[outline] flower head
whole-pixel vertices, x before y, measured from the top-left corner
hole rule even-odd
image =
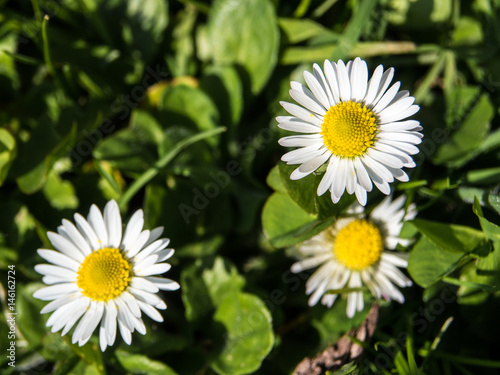
[[[404,221],[413,219],[416,215],[415,205],[410,205],[406,215],[403,206],[406,198],[402,196],[392,201],[388,196],[370,213],[369,217],[365,217],[363,207],[357,204],[352,206],[347,217],[341,218],[331,227],[303,243],[296,249],[301,260],[292,265],[291,271],[295,273],[308,269],[320,266],[311,276],[306,283],[306,294],[312,294],[309,300],[309,305],[313,306],[321,299],[322,304],[331,307],[339,294],[324,294],[329,290],[341,289],[346,287],[355,289],[361,288],[364,283],[376,298],[393,299],[403,304],[404,300],[402,293],[394,286],[405,287],[413,284],[398,268],[407,268],[407,255],[393,251],[387,251],[395,248],[397,244],[408,245],[409,241],[398,237]],[[361,311],[364,307],[362,291],[356,290],[348,293],[347,314],[351,318],[357,311]]]
[[[166,309],[166,304],[157,295],[158,290],[177,290],[179,286],[178,282],[156,276],[169,270],[171,266],[167,263],[162,263],[173,255],[174,250],[166,248],[169,243],[169,239],[159,239],[163,231],[161,227],[150,230],[143,230],[143,210],[136,211],[130,220],[122,237],[122,221],[117,203],[113,200],[106,204],[103,215],[96,205],[91,206],[87,220],[78,213],[74,215],[76,226],[65,218],[57,229],[58,233],[48,232],[48,237],[56,250],[39,249],[37,253],[51,264],[40,264],[35,266],[35,270],[44,276],[42,280],[47,286],[36,291],[33,297],[46,301],[52,301],[42,309],[41,313],[53,312],[47,322],[47,326],[52,326],[52,332],[62,331],[63,336],[77,323],[71,341],[82,346],[87,342],[98,325],[101,351],[115,343],[117,327],[126,343],[131,344],[131,333],[135,330],[144,335],[147,330],[142,319],[142,312],[159,323],[164,320],[157,309]]]
[[[277,116],[278,126],[283,129],[305,134],[284,137],[279,140],[280,145],[287,147],[301,147],[283,155],[282,160],[290,164],[301,164],[298,168],[292,172],[290,179],[295,180],[305,177],[327,162],[326,171],[317,189],[317,194],[322,195],[329,189],[333,203],[339,201],[345,190],[350,194],[355,193],[360,204],[364,206],[367,200],[367,193],[372,190],[373,184],[386,195],[390,194],[390,184],[395,178],[401,181],[409,181],[408,175],[403,171],[403,167],[416,167],[411,155],[420,152],[416,145],[421,143],[422,134],[418,132],[422,128],[417,120],[401,121],[419,111],[419,106],[413,104],[415,100],[406,90],[399,91],[400,81],[389,87],[395,72],[392,67],[384,72],[383,65],[378,66],[369,81],[366,61],[357,58],[345,64],[341,59],[337,63],[326,60],[324,64],[324,72],[316,63],[313,67],[313,74],[305,70],[304,75],[308,88],[297,82],[291,82],[290,96],[301,106],[285,102],[280,103],[292,116]]]

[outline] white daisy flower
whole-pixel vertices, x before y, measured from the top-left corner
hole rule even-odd
[[[292,116],[277,116],[278,126],[283,129],[305,134],[284,137],[279,140],[280,145],[287,147],[301,147],[283,155],[282,160],[289,164],[301,164],[298,168],[292,172],[290,179],[295,180],[300,179],[312,173],[327,162],[326,171],[317,189],[317,194],[321,195],[330,190],[332,202],[337,203],[345,191],[349,194],[355,193],[360,204],[364,206],[367,200],[367,192],[372,191],[373,183],[383,194],[390,194],[390,184],[395,178],[401,181],[409,181],[408,175],[403,171],[403,167],[414,168],[415,164],[411,156],[420,151],[415,145],[421,143],[422,134],[417,131],[423,130],[418,121],[414,120],[401,121],[419,111],[419,106],[413,104],[415,100],[406,90],[399,91],[400,81],[389,87],[394,75],[394,68],[384,71],[382,64],[378,66],[369,81],[367,63],[359,58],[345,64],[341,59],[337,63],[326,60],[324,64],[324,71],[315,63],[313,67],[313,74],[305,70],[304,75],[308,88],[297,82],[291,82],[290,96],[301,106],[285,102],[280,103]]]
[[[155,294],[160,290],[177,290],[180,284],[169,279],[155,276],[167,271],[172,267],[167,263],[162,263],[173,255],[174,250],[167,248],[170,239],[159,239],[163,231],[162,226],[151,230],[143,230],[143,210],[136,211],[131,218],[122,237],[122,223],[118,205],[113,199],[105,205],[104,216],[96,205],[92,205],[87,220],[77,212],[74,216],[76,226],[65,218],[57,229],[58,233],[48,232],[48,238],[56,250],[39,249],[38,254],[52,264],[40,264],[35,266],[35,270],[44,276],[42,281],[49,286],[40,289],[33,294],[35,298],[51,302],[42,309],[41,313],[53,312],[46,324],[54,332],[62,330],[62,337],[77,323],[71,341],[82,346],[87,342],[98,325],[101,351],[115,343],[117,327],[124,341],[130,345],[132,332],[146,333],[146,328],[141,316],[143,312],[155,321],[162,322],[163,318],[157,309],[166,309],[166,304]]]
[[[411,241],[398,238],[404,221],[413,219],[416,215],[415,205],[411,204],[405,215],[404,207],[405,197],[402,196],[391,202],[391,197],[386,197],[371,213],[367,219],[363,213],[363,207],[356,204],[349,211],[349,216],[340,219],[331,227],[298,246],[297,250],[298,256],[302,259],[292,265],[291,271],[295,273],[320,266],[311,276],[306,283],[306,294],[312,294],[308,302],[311,307],[321,299],[322,304],[331,307],[339,294],[324,294],[329,290],[336,290],[344,288],[361,288],[364,283],[376,298],[391,299],[403,303],[405,298],[395,285],[402,287],[411,286],[412,282],[397,268],[407,268],[407,254],[390,251],[399,243],[406,247]],[[364,306],[362,291],[348,292],[347,315],[352,318],[356,311],[361,311]]]

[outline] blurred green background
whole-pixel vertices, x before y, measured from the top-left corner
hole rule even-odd
[[[0,341],[3,354],[9,345],[6,290],[8,265],[16,265],[17,358],[13,369],[4,354],[0,358],[3,374],[289,374],[302,359],[322,351],[363,320],[374,299],[366,295],[367,309],[350,320],[345,316],[345,300],[339,300],[332,309],[306,306],[305,275],[292,275],[288,270],[293,261],[286,249],[332,223],[350,201],[347,196],[336,207],[325,199],[319,210],[307,208],[316,186],[290,183],[290,168],[278,162],[285,150],[276,141],[287,133],[277,128],[275,116],[285,114],[278,101],[287,100],[290,80],[303,81],[302,72],[327,59],[348,61],[358,55],[367,61],[371,73],[379,63],[396,69],[395,76],[422,107],[415,117],[423,124],[425,137],[409,182],[391,185],[396,194],[405,193],[419,207],[419,219],[405,227],[405,235],[417,237],[410,256],[409,272],[416,284],[404,291],[407,301],[404,305],[382,303],[377,330],[360,361],[347,363],[337,374],[496,374],[500,365],[498,350],[498,286],[500,282],[500,228],[495,225],[500,211],[500,129],[500,0],[168,0],[0,0],[0,299]],[[168,277],[181,282],[181,291],[161,294],[168,306],[161,325],[146,319],[147,335],[134,334],[131,347],[120,341],[101,355],[96,336],[82,349],[44,327],[49,314],[38,314],[45,303],[32,299],[32,292],[42,285],[32,266],[42,262],[35,249],[50,246],[45,233],[76,212],[86,215],[92,202],[102,208],[108,199],[117,199],[126,219],[137,209],[144,208],[147,228],[162,226],[176,251]],[[368,196],[370,205],[382,199],[375,191]]]

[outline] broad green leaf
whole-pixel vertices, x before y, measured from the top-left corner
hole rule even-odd
[[[114,354],[116,358],[119,363],[128,373],[135,374],[162,375],[176,375],[177,373],[167,365],[162,362],[157,360],[153,360],[149,358],[145,355],[139,354],[132,354],[126,351],[122,350],[116,350]]]
[[[62,159],[56,163],[54,167],[48,175],[47,180],[43,188],[43,193],[52,206],[60,210],[67,209],[74,209],[78,207],[78,198],[76,195],[75,190],[70,181],[63,180],[60,176],[60,174],[71,168],[69,159]]]
[[[483,28],[481,22],[477,19],[470,17],[462,16],[458,21],[457,25],[455,26],[453,34],[451,39],[454,46],[459,46],[476,45],[482,43],[484,38],[483,32]]]
[[[332,202],[330,194],[328,191],[321,196],[317,196],[317,187],[325,174],[313,174],[298,180],[291,180],[290,175],[297,165],[288,165],[284,163],[279,163],[279,168],[282,184],[290,197],[302,208],[306,211],[312,214],[316,214],[319,220],[328,219],[341,213],[356,200],[355,196],[344,193],[340,201],[335,204]]]
[[[412,223],[419,231],[426,238],[437,246],[450,252],[468,253],[474,250],[485,238],[481,232],[473,228],[459,225],[448,224],[431,221],[420,219],[415,219]]]
[[[490,128],[490,122],[493,117],[494,113],[493,107],[487,95],[483,94],[473,108],[467,113],[465,118],[458,129],[454,129],[450,135],[449,139],[438,148],[433,158],[436,164],[447,164],[451,166],[458,166],[462,165],[470,159],[476,149],[486,136]],[[450,112],[456,111],[454,107],[448,107]]]
[[[295,44],[307,40],[311,38],[319,35],[331,33],[330,31],[320,24],[310,19],[284,18],[279,18],[278,22],[280,27],[285,34],[286,40],[289,44]]]
[[[267,177],[266,180],[267,185],[275,191],[279,192],[286,193],[286,190],[282,182],[280,171],[279,164],[272,168]]]
[[[471,267],[464,269],[460,276],[460,281],[464,282],[457,292],[460,297],[460,303],[473,304],[482,303],[489,293],[497,291],[500,287],[500,242],[496,241],[493,244],[493,250],[485,257],[481,257],[476,260]],[[481,287],[482,285],[490,286],[494,289],[489,291],[487,288]]]
[[[19,189],[27,194],[31,194],[42,188],[46,180],[48,174],[54,163],[62,157],[66,155],[76,139],[76,135],[77,129],[76,124],[72,126],[70,132],[63,137],[56,133],[52,125],[43,120],[38,127],[31,133],[30,139],[26,144],[20,145],[19,152],[21,156],[17,158],[14,165],[18,167],[16,170],[17,179],[16,179]]]
[[[306,212],[299,206],[287,195],[283,193],[274,193],[268,199],[264,206],[262,214],[262,223],[264,233],[274,247],[285,247],[303,241],[308,237],[320,232],[316,230],[320,222],[315,220],[315,216]]]
[[[204,69],[204,75],[200,81],[200,87],[205,93],[209,95],[217,107],[220,114],[221,122],[224,126],[231,125],[236,125],[240,120],[243,109],[243,89],[241,80],[236,69],[232,66],[212,66]]]
[[[248,75],[250,80],[252,92],[256,94],[263,88],[276,64],[279,47],[279,32],[274,8],[269,0],[240,0],[237,4],[230,0],[215,0],[211,9],[208,22],[208,35],[212,60],[218,65],[224,65],[233,64],[242,66]]]
[[[161,119],[165,121],[164,126],[171,125],[184,125],[200,131],[204,131],[212,129],[216,127],[219,120],[219,116],[218,111],[211,98],[198,88],[189,86],[184,84],[181,84],[176,86],[166,87],[163,91],[160,98],[159,107],[161,111]],[[213,145],[217,144],[217,139],[213,138],[209,143]]]
[[[91,341],[85,345],[80,347],[78,344],[71,343],[71,336],[65,336],[65,340],[70,347],[73,352],[86,364],[86,368],[93,368],[92,374],[106,375],[106,371],[103,360],[101,351],[97,342],[91,339]]]
[[[46,332],[45,324],[48,317],[48,315],[41,315],[40,310],[48,303],[33,298],[32,294],[44,285],[37,283],[33,283],[22,285],[19,281],[21,275],[18,267],[16,267],[16,292],[15,307],[17,315],[15,317],[16,323],[16,327],[27,341],[31,348],[35,347],[40,344],[43,336]]]
[[[15,66],[15,61],[11,54],[16,54],[17,44],[17,35],[14,33],[9,33],[3,34],[0,40],[0,98],[5,99],[11,97],[20,86],[20,78]]]
[[[500,195],[496,194],[490,194],[488,197],[488,202],[492,208],[493,207],[500,215]]]
[[[157,149],[156,140],[151,137],[151,133],[142,126],[143,122],[134,126],[119,131],[101,141],[93,150],[93,157],[99,160],[106,160],[114,167],[119,169],[124,172],[133,173],[139,173],[145,170],[157,160]]]
[[[304,210],[312,214],[316,214],[317,210],[315,202],[315,198],[317,195],[317,185],[315,184],[316,180],[314,173],[298,180],[291,180],[290,177],[291,172],[297,168],[297,165],[288,165],[284,163],[279,163],[279,168],[282,182],[289,196]]]
[[[408,259],[408,271],[414,281],[419,285],[425,288],[429,286],[444,276],[453,271],[462,259],[467,259],[468,254],[461,251],[451,250],[437,246],[436,244],[425,237],[422,237],[413,248]]]
[[[222,324],[226,331],[224,335],[225,343],[222,351],[212,363],[211,366],[216,372],[222,375],[235,375],[252,373],[260,367],[262,361],[267,355],[271,349],[274,341],[274,337],[271,323],[272,319],[269,311],[262,300],[255,296],[247,293],[239,293],[234,296],[227,296],[218,307],[213,320]]]
[[[10,167],[17,155],[17,150],[16,141],[14,137],[9,133],[7,129],[0,128],[0,187],[6,179]]]
[[[500,242],[500,227],[486,219],[483,214],[482,209],[477,198],[476,197],[473,205],[473,209],[474,213],[479,217],[480,224],[485,236],[490,240],[496,242]]]
[[[235,294],[243,288],[245,281],[233,264],[221,257],[212,258],[198,259],[195,264],[184,270],[181,275],[182,293],[182,297],[186,310],[185,314],[187,319],[193,321],[205,316],[214,311],[224,298],[231,294]]]

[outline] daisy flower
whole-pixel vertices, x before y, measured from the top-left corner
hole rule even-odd
[[[292,116],[277,116],[278,126],[283,129],[304,134],[284,137],[279,140],[280,145],[287,147],[301,147],[283,155],[282,160],[291,165],[300,164],[298,168],[292,172],[290,179],[295,180],[300,179],[312,173],[322,165],[327,164],[326,171],[317,189],[317,194],[322,195],[329,189],[333,203],[339,201],[345,190],[350,194],[355,193],[360,204],[364,206],[367,200],[367,192],[372,191],[373,183],[383,194],[390,194],[390,184],[395,179],[408,182],[409,176],[403,171],[403,167],[412,168],[415,164],[411,156],[420,151],[415,145],[421,143],[422,134],[418,132],[422,129],[417,120],[403,120],[419,111],[419,106],[413,104],[415,100],[406,90],[399,91],[400,81],[389,87],[394,75],[394,68],[384,71],[382,64],[377,67],[369,81],[367,63],[359,58],[345,64],[341,59],[337,63],[326,60],[324,64],[324,71],[315,63],[313,67],[313,74],[305,70],[304,75],[308,88],[297,82],[291,82],[290,96],[301,106],[285,102],[280,103]]]
[[[395,300],[404,303],[404,297],[395,285],[402,287],[411,286],[412,282],[397,268],[407,268],[407,255],[392,251],[398,243],[407,246],[411,241],[398,238],[404,221],[413,219],[417,213],[413,203],[405,214],[404,206],[405,197],[401,196],[393,201],[388,196],[365,218],[363,207],[357,204],[351,206],[347,216],[338,220],[334,225],[303,243],[296,249],[301,260],[292,265],[291,271],[296,273],[319,266],[306,283],[306,294],[312,294],[308,302],[311,307],[321,299],[322,304],[331,307],[339,294],[325,294],[326,291],[346,288],[361,288],[364,283],[375,297]],[[352,318],[356,311],[361,311],[364,306],[362,290],[348,292],[347,315]]]
[[[114,344],[118,327],[124,341],[130,345],[132,332],[146,333],[146,328],[142,319],[142,312],[157,322],[164,321],[157,309],[166,309],[166,304],[155,294],[160,290],[177,290],[179,286],[178,282],[156,276],[169,270],[171,266],[167,263],[161,263],[173,255],[174,250],[167,248],[170,239],[159,239],[163,231],[162,226],[151,230],[143,230],[143,210],[136,211],[131,218],[122,237],[122,221],[117,203],[112,200],[106,204],[103,215],[97,206],[92,205],[87,220],[77,212],[74,216],[76,226],[65,218],[57,229],[58,233],[48,232],[48,238],[56,250],[38,249],[38,254],[52,264],[40,264],[35,266],[35,270],[44,276],[42,280],[47,286],[36,291],[33,297],[46,301],[52,301],[42,309],[41,313],[53,312],[46,324],[54,332],[62,330],[62,337],[76,324],[71,341],[84,346],[98,325],[101,351]]]

